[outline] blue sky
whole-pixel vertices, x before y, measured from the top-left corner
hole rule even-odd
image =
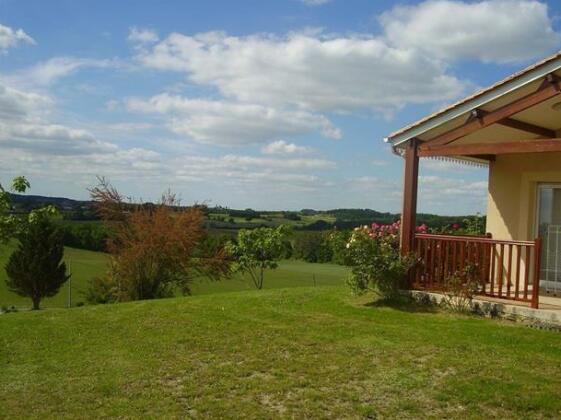
[[[0,0],[0,181],[6,183],[10,177],[24,173],[32,181],[32,193],[85,198],[97,175],[107,176],[123,193],[153,201],[168,187],[179,193],[185,203],[198,202],[241,208],[276,209],[367,207],[385,211],[400,211],[402,163],[382,141],[387,134],[479,88],[504,77],[538,59],[561,49],[561,6],[557,1],[517,0],[454,1],[279,0],[271,1],[49,1]],[[446,214],[485,212],[486,170],[431,160],[421,162],[420,211]]]

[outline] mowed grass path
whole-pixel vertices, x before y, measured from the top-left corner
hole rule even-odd
[[[43,300],[41,306],[45,308],[62,308],[68,306],[69,296],[69,286],[72,290],[72,305],[85,301],[83,292],[87,289],[88,281],[94,277],[103,275],[106,271],[109,258],[107,254],[71,248],[65,248],[65,260],[72,275],[71,287],[67,282],[56,296]],[[277,288],[320,285],[342,285],[348,274],[348,268],[332,264],[314,264],[293,260],[281,261],[278,269],[266,271],[265,288]],[[192,291],[194,295],[254,289],[253,284],[248,276],[234,275],[230,279],[214,282],[203,279],[193,282]],[[29,308],[31,304],[28,298],[18,296],[8,290],[5,282],[6,276],[4,268],[9,257],[15,246],[15,242],[7,246],[0,246],[0,305],[15,306],[21,309]]]
[[[511,323],[426,312],[368,304],[368,299],[351,298],[344,287],[297,288],[227,293],[132,303],[0,315],[0,418],[77,418],[100,417],[199,418],[488,418],[557,418],[561,417],[561,334],[536,330]]]

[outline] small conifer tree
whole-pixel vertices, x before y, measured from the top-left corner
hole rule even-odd
[[[64,250],[62,233],[47,217],[41,217],[31,223],[16,236],[19,242],[17,249],[11,255],[5,268],[8,277],[6,282],[9,289],[19,295],[31,298],[34,310],[39,309],[41,300],[46,297],[51,297],[57,294],[61,287],[70,277],[66,272],[66,264],[62,261]]]

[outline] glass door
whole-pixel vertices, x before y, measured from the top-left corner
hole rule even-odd
[[[561,295],[561,184],[540,184],[538,190],[537,232],[542,239],[542,252],[540,278],[540,288],[542,293],[559,296]]]

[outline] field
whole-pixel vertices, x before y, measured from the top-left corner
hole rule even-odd
[[[337,220],[334,215],[322,213],[323,214],[307,215],[297,213],[299,220],[292,220],[287,218],[280,212],[268,212],[260,217],[256,217],[248,220],[242,217],[231,217],[227,214],[217,214],[211,212],[206,218],[214,224],[218,221],[222,221],[223,225],[238,229],[246,227],[263,226],[275,227],[283,224],[295,227],[302,227],[319,221],[323,221],[329,223],[333,223]],[[235,223],[229,223],[230,220]]]
[[[343,283],[348,272],[347,268],[338,265],[328,264],[312,264],[300,261],[291,260],[281,262],[278,269],[266,272],[265,288],[277,288],[302,286],[339,285]],[[83,293],[87,286],[87,282],[93,277],[102,275],[105,271],[108,259],[107,254],[70,248],[65,248],[65,259],[72,274],[72,305],[84,300]],[[203,279],[194,283],[192,290],[194,295],[253,289],[252,284],[249,279],[239,275],[235,275],[230,279],[218,282],[212,282]],[[8,291],[5,282],[6,275],[4,269],[8,257],[13,250],[13,246],[2,246],[0,250],[0,305],[13,306],[24,309],[30,306],[30,300],[16,295]],[[69,286],[67,283],[57,296],[43,300],[42,307],[48,308],[59,307],[67,307],[69,298]]]
[[[345,288],[323,286],[226,293],[122,304],[0,315],[0,416],[7,418],[82,418],[86,417],[215,418],[557,418],[561,417],[561,342],[559,333],[535,330],[512,323],[435,313],[406,305],[389,306],[364,298],[351,298]]]

